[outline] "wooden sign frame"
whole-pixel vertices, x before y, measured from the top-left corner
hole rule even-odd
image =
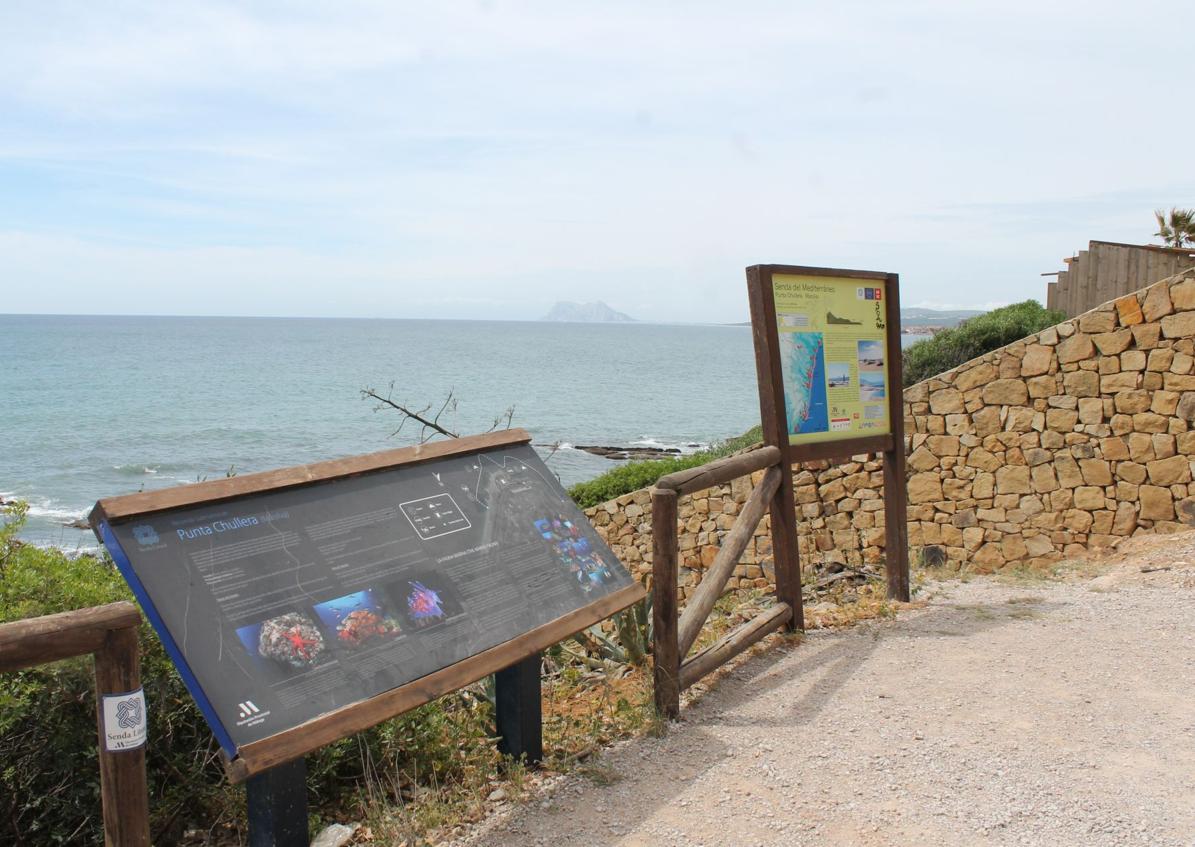
[[[781,450],[784,467],[807,461],[841,459],[862,454],[882,454],[883,462],[885,529],[885,564],[888,598],[909,601],[909,571],[907,529],[907,497],[905,463],[899,280],[896,273],[774,264],[749,266],[746,270],[764,442]],[[774,285],[776,274],[885,283],[885,345],[886,397],[889,433],[791,445],[788,435]],[[773,531],[776,535],[775,556],[798,557],[795,500],[791,473],[785,473],[772,512]]]
[[[523,429],[514,429],[485,434],[161,490],[104,499],[98,502],[89,517],[93,530],[113,556],[213,730],[222,724],[143,588],[111,526],[184,507],[217,504],[271,492],[329,483],[351,477],[423,464],[450,457],[530,444],[531,436]],[[424,676],[364,700],[331,711],[273,735],[236,747],[234,758],[225,753],[225,768],[232,783],[240,782],[463,687],[517,663],[643,599],[647,593],[637,581],[507,641]],[[227,752],[231,742],[226,737],[219,740]]]

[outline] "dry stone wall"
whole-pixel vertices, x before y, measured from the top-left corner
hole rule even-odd
[[[906,389],[905,404],[910,546],[926,558],[969,570],[992,571],[1012,563],[1043,564],[1113,545],[1133,534],[1171,532],[1195,524],[1195,273],[1188,272],[1157,283]],[[834,571],[845,566],[873,566],[883,562],[882,471],[877,457],[859,456],[840,464],[817,463],[794,468],[801,560],[807,569]],[[679,519],[682,591],[699,582],[759,475],[681,499]],[[645,580],[650,571],[651,539],[650,496],[640,490],[586,511],[620,558]],[[763,519],[730,585],[737,587],[767,586],[771,577],[769,519]]]

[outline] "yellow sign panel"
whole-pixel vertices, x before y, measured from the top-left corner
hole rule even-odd
[[[886,311],[887,286],[883,280],[777,274],[772,277],[789,444],[804,444],[886,434],[890,433]]]

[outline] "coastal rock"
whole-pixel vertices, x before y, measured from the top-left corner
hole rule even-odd
[[[653,460],[665,458],[672,458],[682,454],[682,450],[678,448],[630,446],[624,447],[584,445],[576,445],[574,449],[614,460]]]

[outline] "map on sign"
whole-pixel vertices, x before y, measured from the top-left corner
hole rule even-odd
[[[792,445],[889,433],[886,361],[885,282],[869,279],[775,274],[772,279],[777,323],[787,434]]]
[[[635,583],[529,445],[522,443],[209,503],[201,503],[97,525],[97,530],[166,646],[227,752],[413,681],[546,625]]]

